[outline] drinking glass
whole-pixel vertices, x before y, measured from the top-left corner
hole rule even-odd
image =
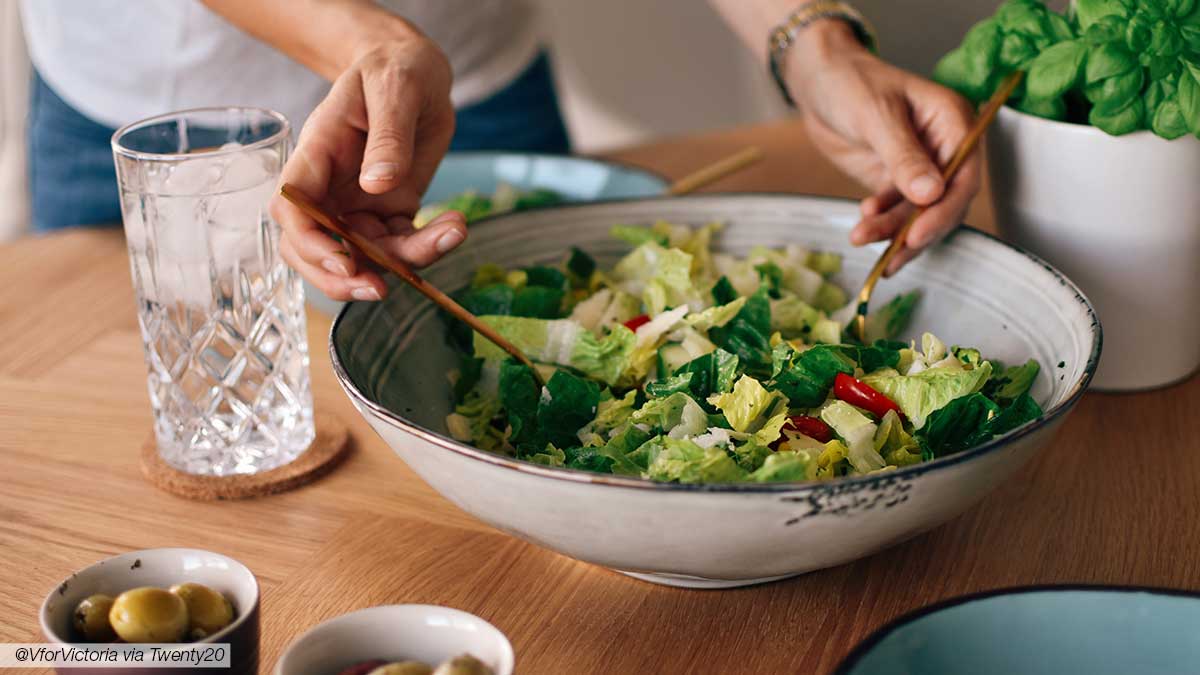
[[[293,460],[309,446],[314,436],[303,292],[299,278],[283,261],[279,252],[280,228],[267,211],[289,149],[290,127],[285,117],[273,111],[250,108],[210,108],[171,113],[137,122],[116,131],[112,140],[140,329],[143,339],[158,452],[167,463],[187,473],[210,475],[246,474],[269,470]]]

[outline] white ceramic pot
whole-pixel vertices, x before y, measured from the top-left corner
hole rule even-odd
[[[1046,412],[1041,420],[969,451],[899,470],[820,483],[684,485],[547,467],[482,451],[450,439],[443,419],[453,408],[445,373],[460,363],[431,304],[410,288],[395,286],[385,302],[347,304],[331,329],[331,352],[335,374],[358,410],[408,465],[441,494],[494,527],[559,552],[664,584],[710,588],[745,585],[844,563],[899,542],[948,520],[979,500],[1052,439],[1056,427],[1082,394],[1100,354],[1100,327],[1086,300],[1074,285],[1042,261],[979,232],[965,228],[879,287],[878,301],[921,287],[923,293],[908,338],[928,329],[951,343],[977,346],[989,356],[1011,364],[1035,357],[1045,366],[1032,391]],[[457,289],[469,283],[476,265],[492,262],[511,267],[557,262],[573,244],[609,266],[629,248],[608,235],[613,223],[649,223],[659,218],[696,225],[719,220],[728,225],[714,244],[721,250],[743,256],[755,245],[779,247],[791,242],[846,254],[838,282],[847,287],[862,281],[881,248],[850,249],[846,235],[859,216],[856,204],[843,200],[777,195],[697,195],[544,209],[479,221],[464,248],[428,269],[425,277],[442,289]]]
[[[1094,127],[1050,121],[1005,108],[1000,113],[988,137],[989,168],[998,223],[1005,236],[1054,264],[1081,287],[1095,306],[1105,329],[1105,355],[1092,386],[1106,390],[1136,390],[1166,385],[1186,378],[1200,367],[1200,140],[1190,136],[1167,142],[1147,131],[1115,138]]]

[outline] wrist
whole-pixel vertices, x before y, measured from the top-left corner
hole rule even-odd
[[[844,58],[848,55],[868,51],[848,22],[836,17],[825,17],[816,20],[798,32],[788,57],[789,67],[800,69],[810,68],[815,65],[824,65]]]
[[[337,70],[330,79],[334,79],[343,72],[372,54],[382,50],[426,39],[422,32],[406,20],[371,3],[366,5],[356,5],[355,10],[343,17],[351,24],[339,34],[354,36],[341,42],[341,48],[336,50],[335,65]]]

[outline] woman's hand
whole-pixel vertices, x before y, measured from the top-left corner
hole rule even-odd
[[[970,201],[980,187],[980,158],[977,152],[970,157],[947,187],[941,178],[939,167],[947,163],[970,128],[975,112],[967,102],[952,91],[882,61],[861,46],[846,23],[828,20],[814,23],[802,31],[788,55],[786,67],[789,90],[805,114],[806,126],[814,142],[832,161],[875,193],[861,202],[862,220],[851,233],[851,242],[857,246],[890,238],[912,211],[914,205],[933,205],[915,222],[887,273],[892,274],[926,247],[939,240],[961,222]]]
[[[351,226],[395,256],[415,266],[426,266],[460,244],[467,237],[463,215],[450,211],[416,232],[411,219],[454,132],[454,113],[449,96],[452,74],[447,60],[435,44],[414,29],[408,35],[382,41],[361,53],[336,79],[329,94],[308,119],[281,177],[330,210],[342,215]],[[387,293],[384,281],[360,256],[332,238],[298,208],[278,196],[271,203],[271,213],[282,226],[281,254],[300,274],[334,300],[379,300]]]

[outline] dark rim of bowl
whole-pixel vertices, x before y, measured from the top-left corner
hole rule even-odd
[[[444,158],[462,157],[467,158],[496,157],[527,157],[539,159],[576,162],[614,167],[627,171],[642,174],[659,182],[665,191],[672,181],[665,175],[653,170],[621,160],[609,159],[597,157],[539,152],[496,151],[482,150],[449,151]],[[555,204],[532,207],[521,212],[566,205],[594,204],[631,199],[655,198],[653,197],[618,197],[602,200],[596,200]],[[487,218],[482,218],[471,223],[472,228]]]
[[[40,627],[47,633],[46,638],[66,644],[72,644],[73,640],[67,640],[53,631],[45,620],[48,613],[48,607],[64,586],[70,583],[82,572],[125,557],[156,551],[191,551],[224,558],[236,564],[249,575],[254,587],[254,598],[249,608],[238,607],[238,613],[230,624],[216,633],[200,640],[180,644],[185,645],[215,643],[228,636],[245,624],[247,617],[256,612],[261,602],[261,588],[257,577],[249,567],[235,558],[218,552],[187,547],[160,547],[156,548],[133,550],[111,556],[94,562],[76,571],[56,584],[40,605],[38,616]]]
[[[339,311],[330,328],[329,352],[336,377],[349,396],[393,426],[434,445],[499,467],[529,474],[580,483],[665,491],[739,493],[793,493],[797,491],[840,491],[851,485],[860,486],[911,479],[929,472],[951,467],[991,452],[1028,435],[1064,415],[1082,396],[1096,371],[1103,343],[1102,327],[1091,303],[1077,286],[1049,263],[1032,253],[988,233],[963,224],[955,232],[956,236],[962,232],[983,237],[1020,254],[1052,274],[1057,281],[1072,292],[1085,308],[1091,320],[1092,346],[1083,374],[1068,397],[1035,420],[1009,433],[967,450],[931,461],[884,472],[817,482],[678,484],[564,468],[557,468],[509,458],[464,444],[410,422],[365,396],[352,381],[338,353],[335,335],[342,320],[353,303],[348,303]],[[704,193],[671,197],[620,199],[564,204],[545,208],[568,210],[634,201],[665,200],[699,200],[720,197],[727,199],[790,198],[852,204],[853,200],[826,196],[771,192],[739,192],[735,193]],[[520,215],[511,213],[485,217],[471,224],[475,228]]]
[[[905,613],[883,624],[851,649],[834,670],[833,675],[850,675],[855,667],[880,643],[896,631],[927,616],[949,609],[979,601],[1001,596],[1076,591],[1118,593],[1134,593],[1186,598],[1200,600],[1200,592],[1172,588],[1114,584],[1043,584],[998,588],[944,599]]]

